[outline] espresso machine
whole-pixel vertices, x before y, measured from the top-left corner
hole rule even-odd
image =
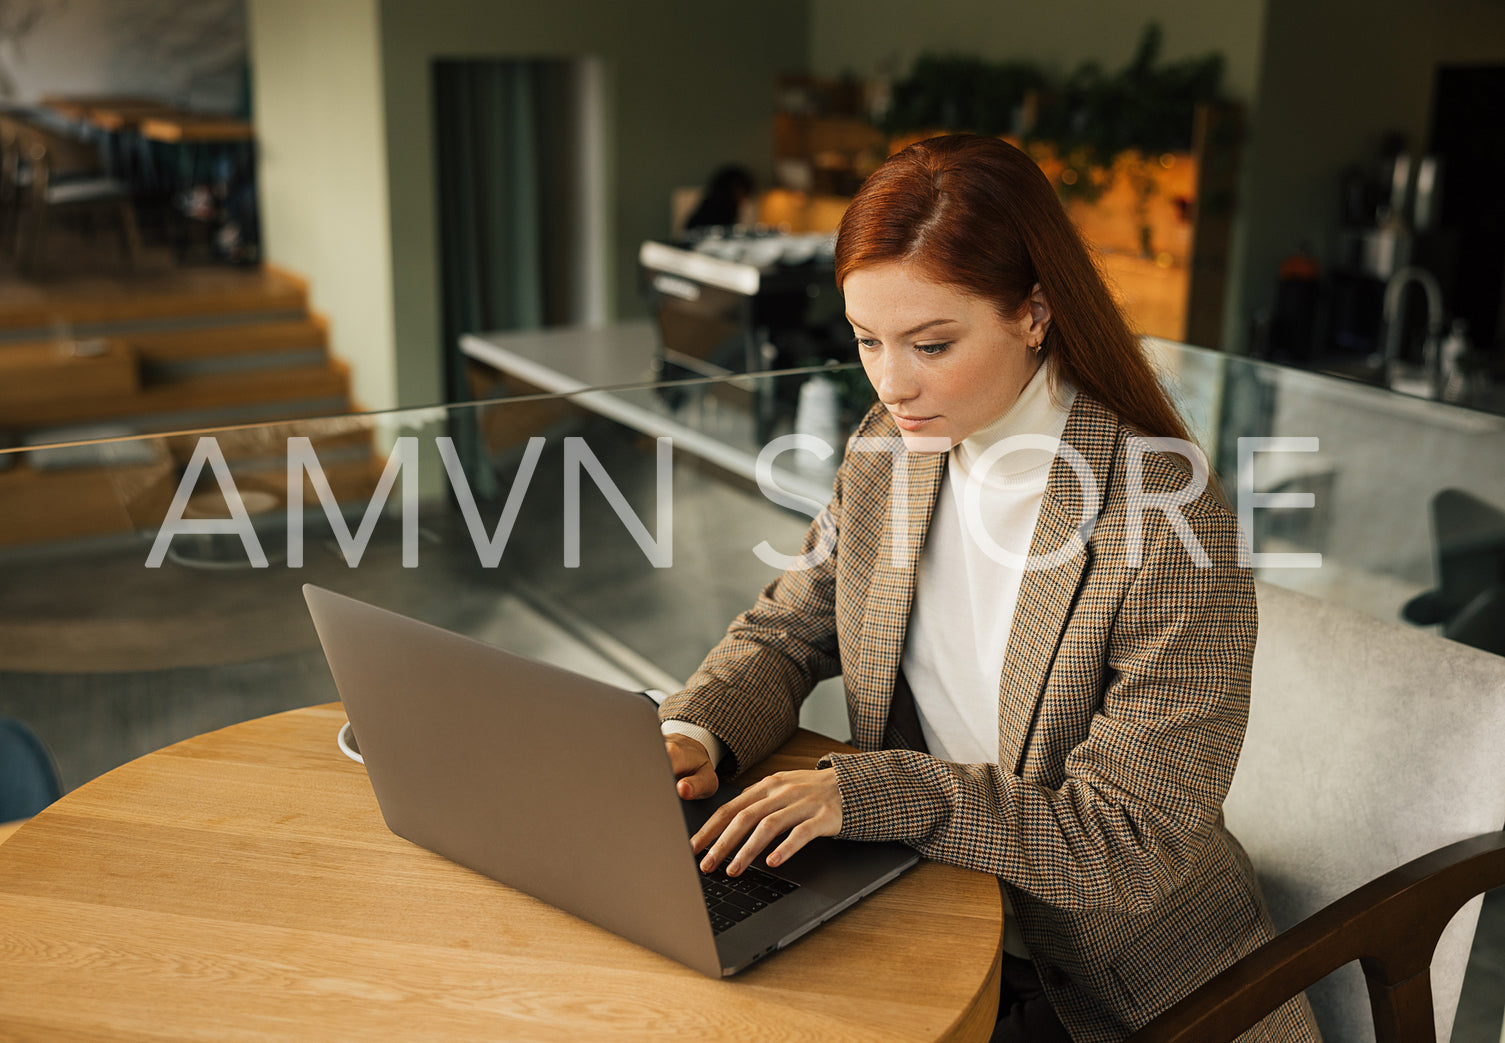
[[[855,348],[834,283],[833,237],[821,234],[803,235],[720,231],[693,241],[644,241],[639,252],[639,274],[660,334],[654,369],[659,380],[671,381],[702,376],[713,377],[856,360]],[[777,382],[759,386],[753,411],[760,439],[768,436],[780,415],[793,409],[793,382]],[[683,393],[671,386],[661,392],[672,407]]]

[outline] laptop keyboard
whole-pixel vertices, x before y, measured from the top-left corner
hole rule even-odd
[[[720,934],[755,913],[797,889],[799,885],[774,876],[750,865],[736,877],[729,877],[720,866],[713,873],[700,873],[703,894],[714,934]]]

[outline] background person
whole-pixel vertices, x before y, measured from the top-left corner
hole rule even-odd
[[[741,212],[744,202],[752,197],[755,190],[755,182],[752,175],[745,167],[735,164],[727,164],[715,170],[708,181],[701,200],[685,222],[685,230],[714,227],[730,227],[742,223]]]

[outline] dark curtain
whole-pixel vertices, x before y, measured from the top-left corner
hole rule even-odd
[[[435,61],[434,65],[436,153],[447,399],[462,402],[469,397],[458,339],[463,332],[526,329],[569,323],[577,294],[569,252],[576,239],[580,177],[575,145],[578,80],[573,62],[554,60]]]

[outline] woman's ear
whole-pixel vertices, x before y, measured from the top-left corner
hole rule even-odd
[[[1052,315],[1049,303],[1039,283],[1035,283],[1031,290],[1029,301],[1030,319],[1030,334],[1035,337],[1043,338],[1048,330]]]

